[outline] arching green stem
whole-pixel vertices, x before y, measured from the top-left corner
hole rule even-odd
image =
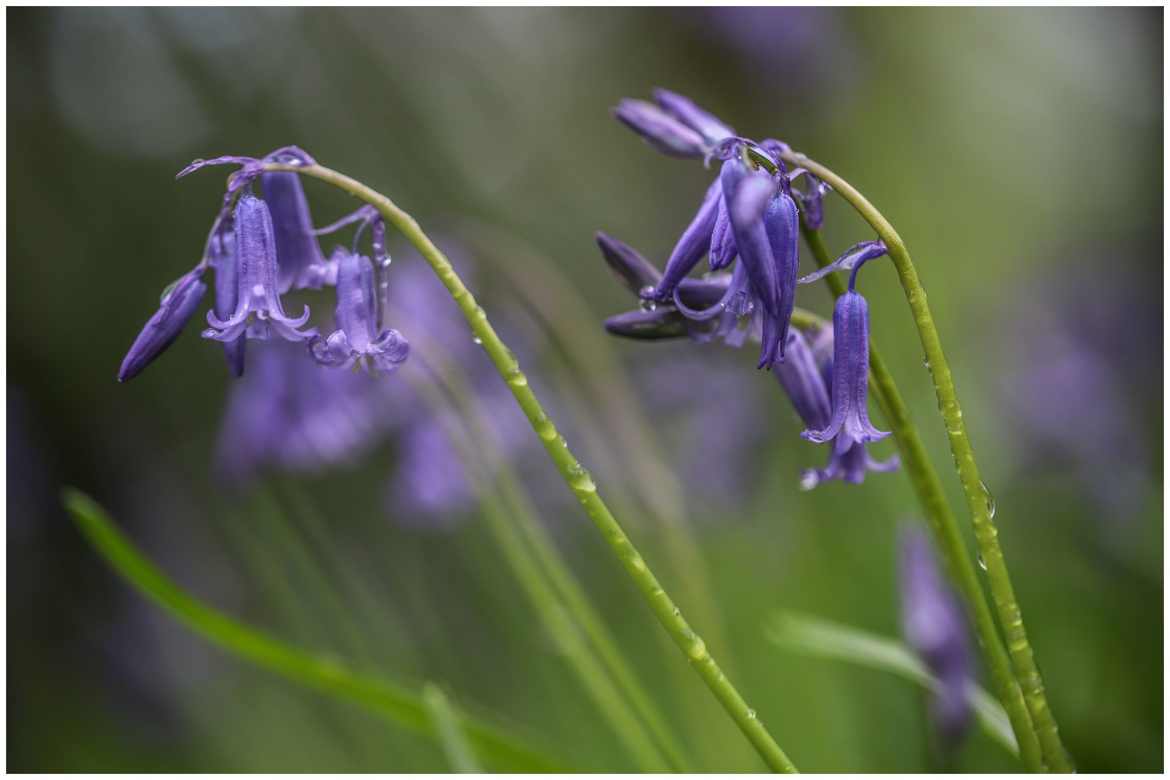
[[[457,274],[449,261],[420,228],[415,220],[386,197],[348,176],[318,165],[302,166],[269,164],[267,170],[295,171],[326,182],[377,208],[384,218],[415,246],[447,289],[467,320],[474,336],[481,344],[510,390],[562,477],[642,595],[655,616],[726,711],[772,770],[794,773],[795,767],[710,654],[704,642],[687,621],[601,498],[590,475],[578,461],[530,388],[516,358],[498,336],[483,310]]]
[[[887,247],[913,315],[931,375],[956,468],[969,508],[981,559],[986,566],[987,578],[999,625],[1005,639],[1012,669],[1028,709],[1047,769],[1072,772],[1072,763],[1060,740],[1058,728],[1047,701],[1043,681],[1037,668],[992,517],[994,505],[980,476],[950,370],[922,285],[903,241],[883,215],[851,185],[830,170],[802,154],[787,152],[783,156],[786,163],[804,168],[827,183],[867,221]],[[928,474],[906,465],[916,488],[931,488],[928,509],[946,538],[939,541],[952,549],[946,556],[957,559],[961,540],[942,498],[941,486],[929,484]],[[962,555],[963,562],[951,561],[969,599],[973,594],[967,571],[972,568],[968,555]],[[922,446],[916,432],[908,448],[918,458]],[[972,602],[978,624],[982,624],[980,600]],[[990,634],[984,626],[979,633],[986,647],[990,647]],[[879,358],[874,373],[889,378]],[[1003,701],[1011,714],[1011,701]],[[920,498],[928,495],[919,489]],[[1026,745],[1021,738],[1022,754]]]
[[[892,377],[886,367],[879,351],[871,340],[870,349],[870,386],[892,432],[898,447],[903,467],[922,506],[953,579],[968,602],[978,638],[996,691],[1007,712],[1021,750],[1021,758],[1030,770],[1039,771],[1044,768],[1039,744],[1033,724],[997,630],[995,622],[954,515],[946,499],[940,479],[929,459],[919,433]],[[824,267],[833,260],[818,232],[802,226],[803,235],[819,267]],[[834,298],[845,292],[844,281],[831,273],[825,280]]]

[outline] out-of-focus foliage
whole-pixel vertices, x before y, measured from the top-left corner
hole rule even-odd
[[[456,523],[430,522],[385,495],[393,474],[409,473],[411,449],[392,437],[355,462],[315,475],[275,475],[245,490],[218,482],[212,462],[229,382],[220,351],[189,332],[133,383],[115,384],[116,367],[167,283],[195,263],[223,186],[211,172],[176,184],[172,175],[195,156],[262,153],[292,142],[387,193],[432,229],[464,244],[485,309],[520,312],[529,372],[606,494],[631,494],[623,521],[687,612],[702,611],[690,572],[675,563],[670,533],[643,513],[618,414],[583,381],[572,345],[549,336],[535,305],[552,287],[518,290],[516,277],[490,269],[511,261],[558,274],[596,322],[630,304],[597,255],[591,235],[603,228],[661,262],[708,182],[695,164],[659,157],[607,114],[618,99],[660,85],[688,94],[751,137],[777,136],[838,170],[879,206],[909,243],[928,291],[997,511],[1002,539],[1057,716],[1080,770],[1156,770],[1162,766],[1161,264],[1161,19],[1158,10],[968,9],[535,10],[14,9],[8,13],[8,767],[13,770],[440,770],[446,758],[432,742],[245,665],[203,643],[120,583],[87,547],[58,504],[59,486],[75,483],[107,506],[136,544],[190,592],[270,633],[393,679],[436,680],[463,706],[500,713],[581,769],[621,770],[630,759],[566,670],[470,504]],[[800,469],[822,461],[769,376],[753,371],[753,350],[605,342],[643,406],[705,556],[717,612],[695,622],[787,752],[803,770],[911,771],[935,768],[921,691],[893,677],[780,651],[765,636],[767,616],[788,608],[888,636],[898,633],[894,531],[917,507],[902,475],[798,491]],[[549,467],[522,472],[555,538],[701,769],[751,770],[761,765],[669,644]],[[894,276],[875,266],[866,276],[873,335],[901,385],[956,504],[962,506],[918,343]],[[995,771],[1015,767],[1000,747],[975,732],[952,768]],[[871,237],[847,207],[829,196],[825,230],[833,250]],[[352,208],[341,195],[307,184],[320,224]],[[471,337],[457,328],[430,335],[458,355]],[[801,291],[801,305],[829,313],[827,296],[814,286]],[[496,379],[467,365],[478,383]],[[329,298],[305,296],[324,312]]]

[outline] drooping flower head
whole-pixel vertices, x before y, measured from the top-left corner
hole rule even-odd
[[[316,334],[316,328],[301,330],[311,315],[306,305],[300,317],[292,319],[284,312],[278,289],[275,238],[269,210],[264,201],[245,193],[237,203],[233,221],[238,282],[238,294],[235,311],[225,320],[218,317],[214,311],[208,313],[207,318],[210,328],[204,331],[204,337],[226,342],[233,342],[244,333],[251,339],[269,339],[272,330],[288,341],[306,341]]]
[[[969,728],[972,718],[970,695],[974,677],[967,622],[960,604],[943,579],[928,539],[920,530],[907,528],[902,532],[899,565],[902,621],[902,632],[907,643],[921,659],[939,684],[934,692],[931,710],[932,719],[948,748],[953,748]]]
[[[834,451],[843,454],[854,443],[866,443],[882,439],[889,434],[877,429],[870,421],[868,415],[868,306],[863,296],[854,289],[849,289],[838,298],[834,311],[833,324],[834,349],[832,376],[832,417],[824,427],[806,429],[801,435],[818,444],[834,440]]]
[[[740,262],[744,265],[753,291],[762,308],[763,339],[759,367],[766,368],[783,359],[789,324],[794,307],[799,256],[798,241],[797,208],[788,191],[783,173],[771,174],[760,168],[753,168],[737,155],[725,161],[720,177],[727,204],[729,220]]]
[[[800,332],[793,330],[788,337],[788,350],[785,362],[772,366],[773,373],[807,428],[818,429],[826,427],[832,418],[832,388],[833,362],[828,355],[822,356],[817,352],[832,351],[832,334],[826,330],[819,332],[812,348]],[[810,490],[825,481],[837,480],[860,485],[869,471],[887,472],[898,468],[899,460],[896,455],[883,462],[876,460],[869,455],[866,444],[854,441],[843,451],[831,447],[828,463],[823,469],[806,469],[801,478],[801,489]]]
[[[178,280],[163,295],[159,309],[151,317],[136,338],[121,364],[117,377],[119,382],[128,381],[140,373],[175,341],[196,310],[208,287],[202,280],[203,269],[198,266]]]
[[[315,338],[310,345],[313,356],[320,364],[332,367],[348,368],[360,362],[377,371],[388,372],[398,367],[408,357],[409,345],[404,337],[395,329],[382,329],[374,266],[368,257],[346,252],[339,257],[336,318],[339,328],[325,339]]]

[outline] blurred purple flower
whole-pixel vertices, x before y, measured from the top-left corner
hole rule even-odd
[[[1069,466],[1084,476],[1077,481],[1105,511],[1111,530],[1138,510],[1152,488],[1149,439],[1141,422],[1147,410],[1160,409],[1161,367],[1148,361],[1147,355],[1162,351],[1161,304],[1143,287],[1124,289],[1102,284],[1096,274],[1067,267],[1056,281],[1047,274],[1037,282],[1020,285],[1017,299],[1011,299],[1010,331],[998,340],[1008,348],[1000,388],[1006,424],[1010,425],[1018,446],[1012,451],[1027,460],[1019,469],[1033,477]],[[1127,246],[1093,249],[1091,257],[1111,257],[1131,250]]]
[[[222,477],[233,484],[249,481],[267,469],[301,472],[312,471],[351,460],[368,451],[385,432],[393,410],[383,384],[367,376],[345,371],[327,371],[304,357],[304,349],[276,341],[263,344],[252,351],[250,370],[244,378],[232,385],[217,445],[216,468]]]
[[[974,674],[967,623],[962,608],[940,573],[930,542],[918,528],[907,528],[902,531],[899,565],[902,621],[902,632],[907,643],[921,659],[938,682],[931,709],[932,719],[947,748],[955,748],[972,723],[970,691],[974,683]]]
[[[191,318],[206,292],[207,286],[201,279],[203,271],[202,267],[198,267],[183,276],[163,295],[160,307],[151,317],[136,338],[121,365],[117,376],[118,382],[124,382],[138,375],[176,340],[187,323]]]

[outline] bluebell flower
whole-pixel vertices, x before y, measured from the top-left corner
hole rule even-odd
[[[613,111],[614,116],[644,138],[650,145],[668,156],[701,158],[707,153],[708,143],[700,133],[673,117],[668,113],[654,104],[642,100],[623,99]]]
[[[763,170],[751,168],[736,155],[725,162],[720,177],[740,262],[745,267],[754,294],[762,308],[763,335],[759,368],[766,368],[783,359],[790,319],[794,306],[799,257],[797,211],[782,174],[774,176]]]
[[[263,201],[245,193],[237,203],[233,223],[236,247],[235,251],[238,279],[238,295],[235,310],[228,319],[220,319],[214,311],[208,313],[207,320],[211,327],[203,332],[204,337],[231,343],[244,334],[253,339],[268,339],[272,330],[288,341],[306,341],[316,335],[316,328],[301,330],[311,315],[307,305],[299,318],[290,318],[283,310],[278,289],[275,238],[269,210]]]
[[[222,319],[228,319],[235,312],[239,296],[239,287],[238,266],[235,253],[235,236],[225,224],[220,230],[212,234],[208,246],[208,258],[215,273],[215,294],[213,310],[216,316]],[[223,342],[223,349],[231,374],[237,378],[243,375],[245,364],[246,334],[241,334],[233,340]]]
[[[207,286],[202,280],[203,268],[199,266],[184,275],[163,295],[159,309],[151,317],[136,338],[121,365],[117,376],[118,382],[124,382],[138,375],[176,340],[187,323],[191,318],[206,292]]]
[[[606,330],[616,335],[642,340],[659,340],[689,337],[698,342],[720,339],[733,346],[740,346],[749,336],[759,331],[751,317],[755,309],[742,268],[732,273],[715,274],[703,279],[682,278],[675,287],[669,303],[658,303],[652,292],[662,286],[663,274],[633,248],[599,231],[597,242],[608,265],[630,290],[642,298],[640,308],[608,318],[605,323]]]
[[[317,338],[310,343],[311,353],[319,363],[332,367],[348,368],[360,362],[375,371],[390,372],[406,360],[410,346],[398,331],[381,327],[374,266],[368,257],[347,252],[340,260],[337,279],[337,300],[336,317],[339,328],[325,339]]]
[[[283,294],[292,289],[321,288],[324,282],[323,268],[326,263],[314,233],[310,213],[299,174],[292,172],[266,172],[260,175],[260,187],[272,218],[276,243],[279,291]]]
[[[788,335],[788,348],[786,360],[773,366],[772,371],[806,427],[810,429],[820,429],[826,427],[832,419],[832,403],[833,365],[830,357],[817,354],[827,349],[832,350],[832,334],[826,329],[816,335],[813,346],[809,345],[803,334],[794,330]],[[860,485],[869,471],[888,472],[898,468],[900,459],[895,455],[885,461],[878,461],[870,456],[865,443],[852,441],[846,449],[839,451],[835,445],[831,450],[827,465],[821,469],[808,469],[801,476],[801,488],[808,491],[825,481],[837,480]]]
[[[907,528],[902,532],[899,565],[902,621],[902,632],[907,643],[921,659],[938,682],[932,698],[931,716],[947,748],[954,748],[970,726],[972,719],[970,693],[975,681],[967,621],[961,606],[941,575],[929,541],[920,530]]]
[[[879,440],[889,435],[873,426],[868,417],[868,307],[864,297],[853,288],[838,297],[834,310],[833,325],[834,346],[832,376],[832,417],[824,427],[809,427],[801,435],[817,444],[834,440],[834,451],[843,454],[854,443],[866,443]]]

